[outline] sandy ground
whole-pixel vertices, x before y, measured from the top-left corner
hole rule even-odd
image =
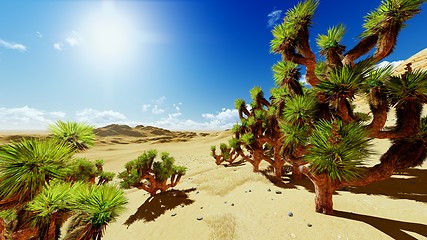
[[[210,154],[210,146],[226,142],[230,136],[230,132],[210,132],[193,134],[180,134],[178,139],[160,137],[150,141],[135,141],[133,137],[117,136],[112,139],[101,138],[94,147],[85,152],[77,154],[78,157],[85,157],[92,160],[105,159],[105,170],[118,173],[123,170],[126,162],[134,159],[145,150],[156,149],[160,152],[167,151],[176,159],[176,164],[186,166],[189,170],[174,190],[158,195],[151,199],[145,191],[135,189],[125,190],[129,203],[126,209],[115,222],[108,226],[103,240],[130,239],[178,239],[240,239],[245,240],[258,239],[427,239],[427,162],[422,166],[395,174],[392,178],[363,187],[351,188],[339,191],[334,196],[335,217],[315,213],[313,184],[308,180],[290,182],[288,177],[283,178],[283,184],[274,185],[264,175],[253,173],[251,164],[234,167],[216,166]],[[386,140],[377,140],[374,147],[378,154],[367,162],[370,166],[378,161],[379,155],[385,151],[390,143]],[[11,136],[17,137],[23,133],[1,132],[0,137],[0,144],[5,142]],[[44,134],[38,131],[29,135]],[[287,216],[292,211],[293,217]]]

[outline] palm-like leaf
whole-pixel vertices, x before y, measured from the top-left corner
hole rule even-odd
[[[66,163],[71,159],[73,152],[70,146],[64,143],[59,143],[53,140],[39,140],[33,139],[31,140],[23,140],[3,146],[0,150],[0,199],[7,199],[13,197],[17,197],[21,203],[32,199],[37,193],[49,180],[56,179],[63,179],[69,170]]]
[[[301,96],[297,96],[290,98],[286,100],[286,105],[283,110],[283,119],[287,122],[292,124],[292,125],[296,124],[300,124],[312,121],[314,117],[317,110],[317,99],[311,94]]]
[[[57,121],[54,125],[49,125],[49,129],[54,136],[55,137],[60,140],[68,143],[72,145],[74,149],[79,150],[84,150],[94,145],[95,135],[93,131],[95,127],[83,123],[73,122],[69,122]]]
[[[420,12],[420,7],[426,0],[383,0],[380,5],[376,10],[369,13],[365,18],[365,22],[363,26],[365,30],[362,34],[362,38],[371,35],[380,34],[384,32],[388,29],[394,29],[399,30],[406,25],[403,23]]]
[[[415,70],[416,71],[407,72],[400,76],[393,76],[390,80],[386,86],[386,91],[391,101],[392,105],[399,105],[407,101],[419,101],[422,103],[427,103],[427,71]]]
[[[301,75],[299,71],[298,65],[292,62],[286,61],[279,61],[272,67],[273,73],[273,77],[275,81],[276,85],[280,87],[284,85],[284,80],[288,79],[292,79],[296,81],[300,79]]]
[[[335,49],[339,50],[341,54],[343,50],[344,52],[344,47],[340,45],[340,43],[346,31],[344,25],[340,24],[340,25],[329,28],[327,32],[327,35],[319,34],[316,40],[317,45],[318,45],[321,50],[321,54],[325,55],[328,51],[328,50]]]
[[[292,8],[287,11],[284,19],[284,23],[276,25],[273,29],[272,33],[274,37],[270,44],[270,52],[280,52],[284,43],[287,42],[293,43],[292,42],[298,41],[298,35],[302,29],[304,30],[310,27],[314,13],[317,8],[319,1],[317,0],[307,0],[303,2],[300,2]]]
[[[124,192],[115,186],[106,184],[97,186],[93,185],[85,188],[79,188],[79,192],[75,193],[73,205],[77,212],[77,214],[73,222],[78,226],[73,226],[75,229],[69,229],[67,235],[74,235],[76,239],[101,239],[104,231],[107,225],[115,220],[124,209],[128,201],[124,195]]]
[[[282,137],[283,145],[287,151],[292,152],[299,146],[304,145],[306,144],[310,135],[311,130],[309,126],[307,125],[292,125],[287,123],[283,123],[281,124],[280,125],[280,129],[282,133]]]
[[[362,165],[362,161],[372,153],[370,149],[370,140],[368,137],[368,132],[358,123],[354,123],[344,124],[340,121],[332,122],[321,120],[316,126],[309,140],[313,147],[309,150],[309,154],[305,156],[306,160],[310,162],[310,168],[317,174],[327,173],[333,180],[349,180],[358,176],[360,172],[358,167]]]
[[[361,90],[361,86],[366,80],[369,75],[368,73],[372,71],[374,65],[369,61],[362,61],[353,67],[349,65],[345,65],[342,67],[334,69],[328,74],[328,80],[321,80],[320,84],[316,85],[317,88],[323,90],[326,94],[331,102],[335,102],[340,99],[353,99],[355,94]]]

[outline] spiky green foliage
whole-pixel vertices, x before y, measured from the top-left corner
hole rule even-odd
[[[57,181],[53,181],[48,184],[44,186],[38,195],[30,202],[26,205],[25,209],[31,213],[26,221],[28,221],[32,227],[38,227],[45,233],[47,230],[54,214],[60,212],[65,212],[73,210],[70,204],[72,196],[71,192],[79,187],[83,183],[77,182],[73,184],[66,182]]]
[[[247,133],[243,135],[242,135],[241,139],[243,143],[247,144],[245,145],[249,145],[253,144],[255,139],[254,138],[254,134],[252,133]]]
[[[415,71],[407,72],[400,76],[392,76],[386,87],[386,91],[388,95],[392,105],[396,105],[398,106],[405,102],[410,101],[419,101],[422,103],[427,103],[427,71],[419,70],[413,70]]]
[[[302,146],[306,145],[307,142],[311,132],[311,129],[309,125],[292,125],[288,123],[282,123],[281,125],[280,123],[280,128],[282,135],[283,146],[285,147],[288,152],[291,152],[295,150],[298,146]]]
[[[242,99],[239,99],[235,100],[235,108],[238,110],[242,108],[243,106],[244,108],[246,104],[244,100]]]
[[[367,61],[363,61],[353,67],[349,65],[344,65],[346,66],[336,68],[329,72],[327,80],[322,80],[316,87],[321,90],[325,92],[329,100],[333,102],[339,99],[353,99],[355,94],[361,90],[361,85],[365,83],[366,80],[373,68],[372,62]]]
[[[318,46],[321,50],[321,54],[325,55],[327,51],[331,49],[335,49],[341,47],[340,43],[344,35],[346,30],[344,26],[345,25],[340,24],[339,25],[329,28],[327,32],[327,35],[319,34],[317,37],[316,42]]]
[[[296,96],[292,98],[287,99],[285,108],[283,110],[283,119],[287,122],[291,124],[303,123],[312,121],[314,119],[317,108],[317,99],[311,94],[301,96]]]
[[[282,61],[278,61],[272,68],[273,72],[273,76],[276,86],[282,86],[285,79],[293,79],[297,81],[298,81],[301,76],[301,75],[299,71],[298,65],[294,63],[286,61],[286,62]]]
[[[384,66],[379,68],[374,69],[368,73],[368,75],[366,79],[366,85],[368,88],[368,90],[373,87],[383,87],[390,77],[392,75],[393,67],[391,64],[388,64]]]
[[[275,26],[272,32],[274,37],[270,44],[270,52],[278,52],[282,50],[282,47],[285,42],[291,42],[298,41],[298,36],[302,30],[304,30],[311,26],[312,19],[319,2],[320,1],[314,0],[307,0],[303,2],[300,2],[292,8],[287,11],[284,19],[284,23]]]
[[[124,195],[123,191],[115,186],[109,184],[98,186],[92,185],[85,188],[80,188],[80,191],[75,191],[73,198],[73,206],[76,210],[76,215],[73,220],[72,229],[69,229],[67,235],[72,235],[79,239],[101,239],[107,225],[116,220],[120,213],[123,212],[128,201]]]
[[[383,0],[380,5],[377,9],[369,13],[365,18],[365,22],[362,26],[366,29],[362,34],[362,38],[370,35],[381,34],[390,29],[394,29],[398,31],[403,27],[405,27],[404,22],[408,20],[420,12],[420,7],[426,0]]]
[[[319,79],[323,80],[327,79],[327,65],[325,61],[318,61],[316,64],[315,70],[315,74]]]
[[[103,172],[99,175],[99,179],[98,184],[105,184],[112,181],[114,178],[116,174],[113,172]]]
[[[161,161],[155,161],[157,154],[157,150],[149,150],[140,155],[137,159],[131,161],[126,163],[125,166],[126,170],[120,173],[119,173],[118,177],[122,180],[120,183],[123,188],[140,187],[148,191],[153,191],[149,194],[155,194],[157,190],[163,190],[159,188],[155,188],[157,184],[162,184],[170,178],[173,180],[174,176],[178,176],[177,180],[186,173],[186,168],[184,167],[174,165],[174,158],[170,156],[168,152],[162,152],[161,157]],[[149,184],[144,182],[145,179],[150,180]]]
[[[89,148],[89,147],[94,145],[95,137],[94,131],[94,127],[83,123],[73,122],[67,121],[69,122],[64,122],[59,120],[54,124],[49,125],[49,131],[53,134],[55,138],[68,143],[73,146],[74,149],[79,150],[84,150]]]
[[[70,163],[70,168],[71,166],[70,177],[75,181],[90,181],[100,174],[100,172],[98,172],[98,167],[97,169],[96,164],[89,160],[85,158],[79,158]]]
[[[260,98],[263,98],[264,96],[264,94],[261,88],[257,86],[253,88],[250,91],[250,95],[252,100],[255,101]]]
[[[13,209],[6,209],[8,210],[4,210],[0,211],[0,219],[1,217],[4,221],[9,222],[14,221],[16,219],[17,215],[15,210]]]
[[[240,140],[235,138],[231,138],[230,140],[229,138],[229,146],[234,149],[238,148],[240,143]]]
[[[359,168],[362,164],[364,159],[368,157],[372,152],[370,149],[371,145],[368,136],[368,132],[358,123],[353,123],[345,124],[341,121],[329,122],[331,121],[320,120],[316,125],[311,136],[310,135],[309,141],[313,146],[309,151],[305,158],[310,164],[310,168],[317,174],[327,173],[333,180],[350,180],[359,176],[360,172]]]
[[[64,143],[59,143],[54,140],[39,140],[37,139],[25,140],[24,139],[19,142],[15,142],[5,145],[0,148],[0,198],[5,199],[17,197],[19,202],[23,202],[33,199],[37,193],[49,180],[56,179],[63,179],[67,174],[69,170],[67,164],[70,160],[73,154],[71,147]]]

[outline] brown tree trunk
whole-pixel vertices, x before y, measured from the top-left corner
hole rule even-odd
[[[316,179],[313,182],[315,189],[315,212],[331,215],[333,214],[333,204],[332,199],[333,193],[336,189],[333,187],[331,178],[329,177],[325,174],[320,174],[322,175],[316,175]]]
[[[27,240],[32,239],[37,236],[38,232],[38,229],[36,228],[26,228],[13,233],[12,235],[12,239],[15,240]]]
[[[292,180],[293,180],[297,181],[302,179],[303,177],[303,175],[299,169],[299,167],[300,165],[293,164],[292,167],[292,177],[291,175]]]
[[[5,240],[5,235],[4,237],[5,231],[5,223],[4,219],[0,217],[0,240]]]

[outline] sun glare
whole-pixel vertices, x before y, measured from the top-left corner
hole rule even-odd
[[[107,70],[111,70],[115,68],[120,68],[124,67],[131,62],[133,55],[136,51],[137,45],[137,38],[138,36],[135,24],[127,12],[125,12],[121,9],[116,8],[115,2],[108,0],[103,0],[101,8],[89,13],[84,19],[82,23],[82,38],[86,60],[94,67],[98,67]]]

